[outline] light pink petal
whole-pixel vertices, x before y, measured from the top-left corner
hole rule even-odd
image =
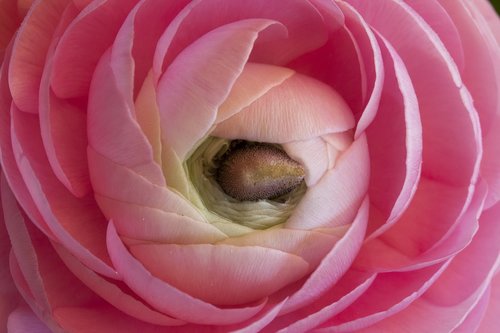
[[[26,333],[30,332],[35,333],[53,333],[36,315],[28,306],[22,305],[15,309],[9,317],[8,324],[5,326],[1,326],[7,328],[7,333]]]
[[[256,246],[273,249],[296,255],[308,262],[310,270],[314,270],[325,256],[339,240],[343,237],[347,230],[347,227],[340,227],[336,228],[312,230],[278,229],[261,230],[239,237],[232,237],[217,243],[238,246]]]
[[[104,0],[94,2],[83,10],[67,29],[59,42],[54,58],[54,64],[52,80],[52,87],[56,95],[61,98],[79,97],[87,94],[95,67],[100,57],[113,41],[120,26],[127,15],[138,0]]]
[[[340,95],[327,85],[321,82],[301,74],[296,73],[279,85],[271,89],[267,93],[240,112],[218,124],[212,133],[213,135],[230,139],[245,139],[251,141],[281,143],[312,138],[324,134],[347,131],[355,126],[351,111]]]
[[[165,282],[155,277],[136,259],[132,256],[124,246],[116,232],[113,222],[110,222],[108,232],[108,245],[111,257],[124,282],[146,302],[154,307],[158,310],[174,317],[194,323],[219,325],[230,324],[235,324],[246,320],[254,316],[262,309],[266,302],[266,300],[257,304],[244,307],[232,308],[220,308],[195,298],[185,293]]]
[[[148,242],[182,244],[213,243],[227,238],[227,236],[210,223],[197,220],[187,216],[154,208],[116,200],[97,195],[97,199],[101,206],[105,207],[105,211],[113,218],[117,231],[127,244]]]
[[[500,313],[500,275],[496,274],[491,283],[490,291],[489,304],[488,302],[486,313],[485,313],[480,326],[477,332],[480,333],[494,333],[498,328],[498,313]]]
[[[244,323],[237,325],[227,327],[228,332],[235,333],[248,333],[259,332],[276,318],[279,314],[279,312],[287,299],[286,298],[278,304],[267,304],[264,308],[259,315],[249,320],[248,319],[248,323]]]
[[[392,44],[406,65],[419,99],[419,103],[422,126],[425,130],[423,134],[423,157],[422,174],[433,179],[451,184],[467,186],[477,178],[480,155],[480,130],[477,114],[473,106],[471,97],[461,81],[459,73],[453,60],[440,41],[438,37],[422,19],[408,6],[403,3],[390,0],[385,0],[375,6],[373,2],[361,2],[357,0],[352,0],[368,21]],[[384,11],[384,17],[391,15],[395,20],[385,20],[379,15],[380,11]],[[399,43],[400,38],[413,40],[413,43]],[[396,18],[405,22],[404,29],[398,24]],[[448,156],[444,160],[441,156]],[[417,51],[419,56],[415,57]]]
[[[377,214],[382,214],[379,218],[371,218],[368,231],[372,238],[382,233],[398,220],[409,204],[416,190],[420,175],[422,160],[422,130],[417,99],[411,80],[404,64],[391,45],[379,36],[386,71],[384,85],[379,108],[376,117],[367,131],[367,140],[369,145],[371,170],[370,185],[370,196],[373,210],[377,210]]]
[[[168,68],[158,84],[158,102],[161,119],[162,139],[171,146],[182,161],[199,140],[206,136],[215,121],[218,108],[228,96],[230,88],[242,71],[256,40],[260,33],[284,33],[283,27],[270,20],[253,19],[235,22],[215,29],[197,40],[181,53]]]
[[[280,84],[294,74],[294,71],[289,68],[255,63],[247,63],[232,87],[227,99],[220,106],[217,115],[216,122],[220,122],[232,116],[251,104],[274,87]]]
[[[355,136],[356,138],[363,133],[373,120],[377,112],[384,81],[384,67],[380,49],[373,32],[363,17],[352,7],[347,3],[341,2],[339,4],[346,18],[346,25],[353,37],[357,42],[357,52],[363,67],[362,76],[362,80],[366,80],[362,85],[367,85],[368,93],[366,103],[361,114],[355,114],[358,121]]]
[[[319,299],[312,304],[285,315],[277,317],[262,333],[278,332],[282,333],[291,331],[304,332],[308,332],[342,311],[351,304],[358,298],[363,295],[373,282],[377,275],[353,270],[349,270],[343,276],[335,285]]]
[[[421,270],[417,270],[406,273],[387,273],[379,274],[367,291],[352,304],[339,314],[323,324],[317,330],[317,332],[352,332],[369,326],[380,321],[383,322],[392,316],[406,308],[420,297],[444,271],[447,265],[445,263],[426,268]]]
[[[24,111],[34,113],[38,113],[38,91],[45,62],[45,58],[61,16],[65,8],[68,4],[70,0],[57,0],[55,1],[38,1],[31,10],[21,26],[14,45],[9,73],[9,83],[14,102],[18,108]]]
[[[12,110],[12,142],[15,158],[22,176],[36,205],[48,226],[58,241],[65,245],[71,252],[90,267],[107,276],[115,276],[114,269],[110,267],[110,260],[107,254],[105,243],[106,220],[97,206],[93,197],[89,195],[80,199],[73,196],[57,179],[51,170],[41,142],[37,116],[19,111],[15,106]]]
[[[314,272],[310,275],[302,286],[297,291],[292,294],[282,310],[282,313],[289,313],[305,306],[316,300],[326,293],[334,284],[340,280],[343,275],[348,270],[361,246],[365,233],[368,216],[368,212],[369,204],[368,199],[365,199],[360,208],[349,229],[342,239],[338,241],[332,249],[324,258]]]
[[[166,212],[175,213],[187,216],[196,220],[204,220],[200,213],[188,202],[182,197],[170,189],[152,183],[140,175],[125,167],[117,164],[89,148],[88,153],[92,181],[95,193],[101,209],[106,216],[112,217],[114,213],[114,205],[107,206],[105,201],[99,203],[99,197],[103,197],[133,205],[150,207],[162,210]]]
[[[320,137],[305,140],[288,142],[282,145],[283,148],[290,157],[304,166],[305,173],[305,177],[304,179],[308,187],[314,186],[325,173],[334,165],[337,158],[341,153],[335,149],[331,149],[332,147]]]
[[[368,149],[364,134],[356,140],[352,144],[343,154],[339,159],[336,167],[330,170],[322,177],[318,183],[313,186],[308,188],[306,193],[299,203],[290,217],[285,224],[286,228],[305,229],[339,226],[349,224],[353,221],[363,200],[365,199],[367,193],[370,171]]]
[[[192,296],[213,304],[228,306],[240,305],[260,300],[303,277],[310,270],[307,262],[298,256],[286,252],[258,246],[237,246],[221,244],[214,245],[208,244],[185,245],[167,244],[130,245],[130,251],[145,267],[154,276]]]
[[[87,126],[89,146],[97,152],[118,164],[129,168],[156,185],[163,186],[165,182],[160,166],[154,161],[152,149],[146,137],[135,119],[132,97],[125,98],[125,92],[120,90],[123,85],[113,71],[112,53],[108,50],[101,59],[92,79],[89,95]],[[89,160],[89,169],[91,174],[99,171]]]
[[[288,32],[287,36],[281,35],[275,35],[270,39],[264,39],[257,43],[252,54],[251,60],[260,63],[283,65],[298,56],[321,46],[327,40],[327,29],[326,24],[319,12],[313,5],[305,1],[295,0],[286,0],[276,3],[263,0],[240,2],[229,0],[206,1],[202,0],[191,3],[180,13],[165,32],[160,40],[155,54],[154,69],[157,78],[161,75],[178,55],[183,50],[206,33],[218,27],[234,22],[258,18],[276,21],[282,24]]]
[[[123,312],[124,314],[151,324],[167,326],[174,326],[181,325],[185,322],[170,317],[158,312],[144,304],[143,302],[132,294],[125,288],[118,285],[89,269],[77,260],[61,246],[55,244],[55,249],[66,266],[79,280],[100,297],[108,302],[119,311]]]

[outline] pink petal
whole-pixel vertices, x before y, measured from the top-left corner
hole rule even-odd
[[[239,305],[261,300],[276,291],[300,279],[308,272],[309,266],[307,262],[298,256],[277,250],[256,246],[236,246],[221,244],[214,245],[208,244],[185,245],[167,244],[146,244],[142,245],[132,245],[129,250],[153,275],[196,298],[218,305]]]
[[[247,63],[232,87],[227,98],[219,108],[217,115],[216,122],[220,122],[232,116],[251,104],[256,100],[261,97],[274,87],[282,83],[293,75],[294,71],[288,68],[255,63]]]
[[[422,131],[417,98],[410,78],[403,62],[394,49],[386,40],[379,36],[384,63],[386,68],[384,86],[378,111],[376,117],[367,131],[367,140],[369,145],[371,170],[370,187],[370,196],[373,209],[382,215],[380,219],[372,218],[369,225],[370,238],[377,236],[389,228],[398,220],[409,204],[416,190],[420,175],[422,160]]]
[[[310,275],[302,286],[297,291],[292,294],[282,310],[282,313],[288,313],[294,311],[307,305],[324,295],[328,290],[338,282],[348,269],[352,263],[362,243],[365,233],[368,216],[368,199],[365,199],[359,209],[357,215],[354,219],[349,229],[342,239],[338,241],[332,249],[324,258],[314,272]]]
[[[11,120],[10,111],[12,104],[12,100],[9,89],[7,79],[7,71],[9,64],[12,43],[7,50],[7,57],[1,72],[0,79],[0,109],[3,110],[0,114],[0,147],[2,152],[0,156],[2,164],[3,172],[17,199],[23,209],[33,222],[49,237],[54,237],[46,223],[41,216],[35,204],[21,175],[14,155],[10,133],[11,129]]]
[[[276,229],[259,230],[240,237],[232,237],[217,243],[222,244],[238,246],[255,246],[273,249],[299,256],[309,264],[310,270],[314,270],[325,256],[340,239],[346,234],[347,227],[340,227],[336,228],[312,230]]]
[[[366,242],[360,252],[358,264],[366,270],[386,271],[412,269],[417,265],[427,261],[441,260],[465,246],[475,232],[474,219],[466,220],[461,202],[467,195],[468,188],[459,188],[443,184],[424,178],[419,181],[419,186],[411,204],[398,222],[378,238],[371,239]],[[465,232],[455,241],[459,244],[441,250],[442,257],[426,257],[426,252],[430,250],[445,238],[455,228],[461,229],[454,237],[459,237],[460,232]],[[477,197],[477,201],[467,217],[471,217],[478,213],[484,199],[484,187]]]
[[[151,242],[158,243],[188,244],[207,243],[213,243],[227,238],[227,236],[210,223],[198,220],[185,216],[171,212],[145,206],[136,205],[131,203],[115,200],[105,197],[97,196],[98,201],[105,209],[113,219],[117,230],[121,237],[126,239],[126,244]]]
[[[304,179],[308,187],[314,186],[321,178],[325,173],[335,165],[336,159],[340,156],[341,152],[333,147],[321,137],[306,140],[296,141],[283,144],[282,147],[291,158],[300,163],[301,163],[305,171],[305,177]],[[333,135],[342,135],[347,133],[334,133]]]
[[[20,29],[14,45],[9,73],[9,82],[14,102],[18,108],[24,111],[34,113],[38,113],[38,91],[45,62],[45,58],[61,16],[65,8],[68,4],[69,0],[57,0],[48,2],[44,1],[40,1],[35,4],[24,21]]]
[[[342,311],[351,304],[358,298],[363,295],[373,282],[377,275],[364,272],[349,270],[343,276],[332,288],[319,299],[310,305],[299,309],[295,311],[277,318],[263,331],[266,332],[278,332],[282,333],[287,332],[308,332]]]
[[[310,3],[298,0],[286,0],[276,3],[263,0],[258,0],[243,2],[235,2],[230,0],[202,1],[191,2],[173,21],[160,40],[155,56],[154,71],[157,78],[185,48],[210,31],[230,23],[250,19],[260,18],[274,21],[283,25],[288,32],[286,36],[280,35],[275,35],[271,38],[257,43],[252,54],[251,61],[262,63],[282,65],[296,57],[320,46],[327,40],[327,30],[324,21],[317,9]]]
[[[19,301],[19,294],[13,282],[9,268],[9,257],[11,250],[11,243],[5,226],[3,209],[0,204],[0,327],[6,327],[7,319],[9,315],[15,308]],[[2,182],[6,182],[2,174]]]
[[[138,261],[130,254],[123,244],[116,232],[113,222],[110,221],[108,231],[108,244],[109,250],[112,260],[123,279],[125,283],[145,301],[160,311],[179,319],[188,321],[194,323],[219,325],[239,323],[252,317],[258,313],[265,306],[266,301],[244,307],[232,308],[220,308],[193,297],[185,293],[165,282],[155,277]]]
[[[6,326],[9,333],[24,333],[28,332],[39,333],[53,333],[35,314],[28,306],[24,305],[18,307],[9,317],[8,323]]]
[[[52,80],[52,87],[56,95],[61,98],[79,97],[87,94],[94,69],[100,57],[113,41],[120,26],[127,15],[138,0],[106,0],[104,1],[95,1],[83,10],[67,29],[59,42],[54,58],[54,64]]]
[[[127,93],[121,90],[123,85],[115,75],[113,70],[111,58],[112,53],[108,50],[101,59],[92,79],[89,95],[87,126],[89,147],[109,159],[136,172],[149,181],[159,186],[166,185],[160,166],[154,161],[152,149],[146,137],[137,123],[132,110],[133,106],[132,99],[123,97]],[[89,160],[89,170],[91,174],[98,171]]]
[[[108,207],[106,201],[100,201],[100,197],[103,197],[133,205],[150,207],[168,212],[187,216],[193,219],[202,221],[204,220],[200,213],[187,201],[182,197],[173,191],[167,188],[150,182],[139,174],[121,165],[115,163],[89,148],[88,153],[92,181],[96,198],[104,214],[110,217],[115,213],[113,203]]]
[[[49,80],[52,67],[50,59],[46,65],[42,79],[40,90],[39,120],[40,124],[41,134],[48,160],[56,176],[59,180],[71,193],[78,197],[83,197],[91,191],[87,164],[86,149],[88,143],[87,139],[87,135],[85,111],[86,105],[83,103],[74,103],[57,98],[50,88],[50,84]]]
[[[438,36],[452,57],[457,66],[461,72],[464,70],[465,60],[464,54],[472,50],[468,50],[463,43],[463,31],[459,31],[457,26],[453,19],[453,15],[447,6],[446,1],[444,2],[438,0],[434,0],[422,2],[413,0],[406,1],[425,21],[434,31]],[[452,7],[459,7],[460,1],[455,1]],[[467,61],[467,67],[475,64],[472,64]]]
[[[494,333],[498,328],[498,313],[500,313],[500,276],[498,273],[493,279],[491,283],[490,295],[489,300],[487,307],[486,313],[485,313],[480,326],[477,332],[480,333]]]
[[[251,141],[281,143],[312,138],[325,134],[346,131],[354,127],[354,120],[351,111],[340,95],[327,85],[321,82],[303,75],[296,73],[281,84],[271,89],[267,93],[240,112],[218,124],[212,133],[213,135],[230,139],[245,139]]]
[[[416,257],[409,257],[405,256],[396,248],[388,246],[382,241],[366,242],[354,265],[357,267],[362,267],[366,269],[387,270],[403,270],[407,271],[422,268],[445,260],[461,251],[471,242],[479,227],[478,223],[479,217],[483,210],[487,189],[485,183],[481,182],[476,190],[474,198],[468,209],[459,219],[456,227],[449,229],[446,236],[427,251]],[[376,255],[371,255],[368,253],[379,253],[384,252],[384,256]]]
[[[161,117],[162,138],[171,146],[182,161],[198,141],[207,135],[215,120],[218,108],[227,97],[230,89],[240,74],[258,36],[265,31],[272,33],[283,33],[282,27],[269,20],[254,19],[235,22],[218,28],[208,33],[194,42],[179,55],[168,68],[158,84],[158,103]]]
[[[369,158],[365,136],[363,135],[356,140],[352,144],[343,154],[339,159],[337,165],[326,173],[317,184],[308,188],[306,193],[299,203],[290,217],[285,224],[286,228],[304,229],[308,229],[346,225],[351,223],[356,215],[363,200],[365,199],[368,187],[369,177]]]
[[[459,327],[474,310],[481,301],[500,262],[500,224],[497,223],[500,205],[496,205],[486,212],[481,218],[479,231],[470,245],[453,259],[447,268],[442,274],[422,296],[401,312],[386,317],[377,324],[368,328],[365,332],[382,331],[380,332],[393,331],[424,332],[428,331],[449,332]],[[399,288],[391,288],[391,292],[385,295],[394,295]],[[414,275],[415,271],[404,273],[392,273]],[[344,326],[351,330],[360,326]],[[373,298],[377,303],[380,299]],[[335,331],[343,332],[339,329]]]
[[[317,330],[317,332],[349,332],[356,331],[374,324],[381,321],[383,323],[389,318],[406,308],[421,296],[432,284],[437,279],[447,266],[446,264],[440,264],[435,266],[406,273],[389,273],[379,274],[368,290],[351,305],[338,315],[322,325]]]
[[[481,151],[479,122],[469,94],[461,81],[459,73],[453,60],[431,28],[404,2],[388,0],[378,2],[349,0],[367,22],[381,34],[396,50],[405,64],[418,97],[423,130],[423,156],[422,175],[451,185],[468,186],[477,179]],[[412,40],[412,43],[401,43],[406,40]],[[389,16],[394,19],[385,20]],[[406,22],[402,27],[401,22]]]
[[[0,4],[0,21],[2,24],[0,27],[0,63],[2,63],[4,58],[5,52],[7,47],[11,41],[12,37],[19,27],[21,19],[19,16],[18,9],[16,5],[15,1],[2,1]]]
[[[21,175],[28,186],[28,190],[40,213],[57,240],[66,246],[76,256],[90,267],[107,276],[115,276],[114,269],[110,267],[110,263],[105,244],[105,230],[106,226],[104,217],[98,208],[93,197],[89,196],[79,199],[73,196],[57,179],[51,170],[41,143],[37,116],[19,111],[13,107],[12,114],[12,141],[14,153]]]
[[[373,32],[362,16],[352,7],[347,3],[343,2],[339,4],[346,18],[346,25],[353,37],[357,42],[357,47],[358,57],[363,65],[364,70],[361,74],[362,80],[366,80],[366,84],[368,88],[368,98],[361,114],[355,114],[358,121],[355,136],[356,138],[363,133],[373,120],[377,112],[384,80],[384,68],[380,49],[376,40]]]
[[[119,311],[123,312],[124,314],[151,324],[167,326],[173,326],[182,325],[184,322],[170,317],[158,312],[144,304],[140,299],[130,294],[128,290],[104,278],[100,275],[89,269],[77,260],[61,246],[56,245],[55,249],[66,266],[79,280],[100,297],[108,302]]]

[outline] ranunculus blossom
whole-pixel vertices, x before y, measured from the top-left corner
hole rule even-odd
[[[17,332],[386,332],[498,332],[500,317],[500,20],[487,0],[0,0],[0,150],[1,154],[0,275],[0,331]]]

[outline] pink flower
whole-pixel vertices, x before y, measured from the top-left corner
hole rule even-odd
[[[0,226],[0,326],[11,332],[493,332],[500,324],[500,152],[500,20],[486,0],[279,0],[48,0],[30,1],[0,0],[0,135],[2,222]]]

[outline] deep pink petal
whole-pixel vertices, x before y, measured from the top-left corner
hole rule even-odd
[[[181,52],[168,68],[158,84],[158,102],[161,119],[162,139],[171,146],[182,161],[199,140],[206,136],[213,125],[217,115],[218,108],[228,96],[230,88],[242,71],[255,42],[261,33],[284,33],[283,27],[270,20],[253,19],[235,22],[218,28],[206,34]]]
[[[24,111],[34,113],[38,113],[38,92],[43,70],[45,63],[45,58],[61,16],[65,8],[68,4],[70,0],[57,0],[55,1],[39,1],[34,5],[25,19],[20,29],[14,45],[9,73],[9,82],[14,102],[18,108]]]
[[[135,259],[128,251],[123,244],[116,232],[113,222],[110,222],[108,232],[108,246],[112,260],[123,279],[125,283],[145,301],[160,311],[180,319],[195,323],[212,324],[219,325],[239,323],[252,317],[258,313],[265,306],[266,301],[246,307],[230,308],[220,308],[193,297],[175,288],[169,284],[151,275],[140,262]]]

